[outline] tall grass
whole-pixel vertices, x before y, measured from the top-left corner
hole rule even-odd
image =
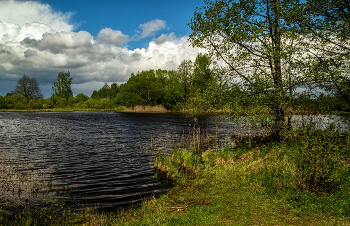
[[[260,146],[258,141],[245,141],[240,145],[232,149],[226,148],[219,152],[207,151],[198,156],[194,151],[176,150],[171,157],[160,157],[156,159],[154,166],[159,176],[168,178],[173,181],[193,178],[208,177],[222,173],[222,170],[235,172],[236,176],[249,183],[255,183],[263,187],[267,195],[283,198],[292,202],[297,206],[313,206],[314,211],[322,211],[326,210],[338,215],[350,217],[350,206],[345,203],[350,203],[350,135],[337,132],[332,125],[324,130],[317,130],[310,126],[304,128],[296,131],[285,136],[285,142],[275,142],[260,140]]]
[[[67,221],[67,217],[72,215],[72,211],[66,208],[65,207],[65,197],[72,191],[70,187],[65,187],[53,188],[51,179],[48,170],[38,166],[35,160],[29,156],[25,159],[21,159],[16,155],[0,149],[0,225],[45,225],[60,224]]]

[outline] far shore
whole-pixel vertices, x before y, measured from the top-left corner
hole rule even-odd
[[[173,110],[167,109],[161,105],[154,106],[146,105],[144,106],[140,105],[128,108],[123,106],[112,108],[107,109],[87,108],[55,108],[33,109],[0,109],[0,112],[63,112],[86,111],[99,111],[103,112],[110,111],[118,112],[137,113],[188,113],[190,112],[186,109]],[[298,110],[294,110],[292,114],[293,115],[321,114],[344,115],[349,115],[350,112],[336,111],[318,111]],[[224,109],[222,110],[217,110],[214,112],[207,112],[203,114],[226,114],[231,111],[228,109]]]

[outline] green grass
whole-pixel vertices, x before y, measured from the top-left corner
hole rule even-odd
[[[156,198],[151,198],[138,207],[107,213],[89,209],[81,212],[74,212],[62,209],[52,210],[44,209],[35,211],[24,208],[7,213],[0,211],[0,224],[7,225],[350,225],[350,144],[349,135],[336,133],[331,127],[325,130],[315,130],[311,128],[305,128],[288,136],[284,142],[249,141],[233,149],[226,148],[218,152],[207,151],[200,156],[191,151],[183,150],[175,150],[171,157],[160,157],[156,159],[154,165],[158,176],[166,179],[174,185],[167,193]]]

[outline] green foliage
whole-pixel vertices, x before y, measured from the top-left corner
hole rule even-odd
[[[31,109],[42,109],[43,107],[43,105],[41,101],[39,100],[30,100],[28,104],[28,108]]]
[[[53,89],[53,93],[52,96],[54,97],[58,96],[64,98],[68,98],[71,96],[73,96],[73,93],[71,89],[71,83],[73,79],[73,78],[70,77],[70,72],[68,71],[67,73],[61,72],[59,72],[57,79],[52,88]]]
[[[90,98],[82,93],[80,93],[76,96],[75,97],[75,103],[83,102],[89,99]]]
[[[181,108],[184,107],[184,103],[185,103],[190,92],[190,87],[189,74],[181,74],[180,72],[172,71],[168,71],[168,76],[165,82],[165,88],[164,86],[165,92],[164,98],[161,103],[161,104],[168,109],[176,109],[176,110]],[[185,71],[184,73],[190,73]]]
[[[194,63],[194,68],[193,73],[191,76],[191,91],[189,100],[186,104],[190,114],[195,118],[201,115],[206,112],[214,112],[217,110],[221,110],[228,107],[230,103],[235,102],[232,100],[237,97],[234,93],[241,89],[237,86],[233,85],[229,86],[227,81],[223,81],[223,71],[213,65],[209,56],[204,54],[198,54],[198,55]]]
[[[73,106],[75,103],[75,98],[72,96],[70,96],[67,101],[67,106],[72,107],[73,107]]]
[[[110,99],[114,99],[119,89],[114,82],[113,89],[106,83],[105,84],[102,88],[101,87],[98,91],[94,90],[91,96],[91,98],[98,99],[105,98]]]
[[[131,76],[127,82],[127,83],[121,85],[114,101],[115,105],[120,105],[130,107],[137,105],[162,105],[167,108],[176,109],[180,109],[185,99],[184,89],[184,81],[181,77],[180,74],[174,71],[159,70],[155,70],[143,71]]]
[[[329,94],[325,96],[322,92],[318,97],[312,97],[310,96],[302,95],[296,100],[294,100],[296,104],[295,103],[294,110],[297,111],[303,112],[318,113],[337,112],[348,112],[350,109],[349,105],[347,104],[341,96],[331,95]]]
[[[111,109],[112,107],[112,100],[105,98],[104,98],[100,100],[101,108],[106,109]]]
[[[92,108],[99,109],[103,107],[101,106],[99,100],[97,100],[93,98],[89,98],[84,104],[88,107],[86,108]]]
[[[218,1],[205,1],[206,5],[197,9],[189,25],[192,30],[190,37],[193,46],[206,49],[213,58],[225,62],[226,66],[222,68],[223,74],[230,77],[228,81],[230,85],[237,86],[246,94],[242,104],[231,102],[226,105],[235,113],[231,116],[238,117],[251,115],[250,120],[266,120],[273,128],[272,132],[277,139],[281,139],[280,134],[285,125],[285,108],[292,105],[291,97],[295,95],[295,90],[298,86],[305,85],[307,80],[299,62],[301,53],[307,54],[300,43],[304,39],[295,32],[297,26],[293,23],[285,23],[298,7],[299,1],[278,0],[274,1],[252,0],[241,0],[235,1],[222,0]],[[271,117],[265,117],[268,113]]]
[[[184,149],[180,150],[176,148],[173,152],[172,157],[170,158],[162,156],[159,157],[155,159],[154,165],[156,169],[160,175],[165,174],[167,178],[175,179],[181,177],[181,175],[185,172],[191,172],[193,173],[197,171],[197,167],[199,167],[201,163],[201,159],[200,158],[196,153],[192,151],[188,151]]]
[[[44,109],[53,108],[54,106],[54,101],[53,103],[52,99],[48,98],[50,99],[43,99],[42,104],[43,102],[43,107]]]
[[[191,60],[183,60],[179,66],[178,68],[178,72],[180,76],[180,78],[182,82],[183,92],[183,96],[184,102],[187,102],[189,94],[190,94],[191,90],[191,75],[193,71],[193,64]]]
[[[296,132],[296,136],[300,138],[290,138],[298,140],[298,146],[295,150],[295,152],[291,152],[293,158],[298,169],[299,183],[299,188],[302,190],[308,190],[314,192],[327,192],[338,188],[344,178],[342,177],[347,169],[341,162],[344,161],[348,161],[350,156],[350,149],[349,147],[350,143],[349,136],[341,134],[334,130],[333,125],[323,130],[316,130],[310,126],[306,126],[308,127]]]
[[[211,63],[210,57],[204,54],[199,53],[196,58],[196,59],[194,63],[194,68],[192,76],[192,84],[193,88],[197,90],[202,91],[206,90],[211,83],[214,82],[214,78],[212,70],[210,69]]]
[[[55,105],[53,105],[57,108],[62,108],[66,107],[68,102],[67,103],[67,99],[60,96],[59,96],[52,98],[52,99]]]
[[[20,110],[25,109],[27,104],[27,100],[25,96],[23,95],[7,95],[4,97],[0,97],[0,108],[5,109],[16,109]]]
[[[121,91],[117,94],[115,100],[114,98],[114,103],[117,105],[125,106],[126,107],[130,107],[138,105],[143,105],[145,104],[144,100],[141,96],[136,93],[122,91],[123,89],[123,84],[121,87]]]
[[[111,89],[115,91],[116,93],[119,92],[119,87],[117,83],[112,83],[111,85]]]
[[[350,68],[349,61],[349,48],[350,28],[349,23],[350,19],[349,0],[340,1],[324,0],[308,0],[299,5],[298,9],[286,20],[298,24],[298,33],[304,37],[309,36],[313,44],[308,44],[308,48],[312,48],[314,53],[317,53],[304,58],[304,64],[309,77],[313,77],[317,82],[317,86],[336,96],[342,103],[342,108],[350,109],[350,81],[349,72]]]
[[[284,142],[264,143],[257,147],[248,148],[244,143],[232,149],[225,148],[221,151],[215,152],[209,150],[203,153],[201,159],[193,152],[182,150],[174,150],[172,157],[160,157],[155,160],[155,167],[159,176],[163,176],[180,181],[185,177],[197,180],[201,178],[217,178],[224,174],[231,174],[235,178],[242,178],[240,183],[255,184],[261,186],[267,195],[281,198],[302,209],[309,212],[325,211],[342,216],[350,216],[350,208],[346,204],[350,199],[349,187],[350,183],[350,147],[350,134],[342,134],[338,132],[331,126],[324,130],[317,130],[309,126],[294,132],[288,136]]]

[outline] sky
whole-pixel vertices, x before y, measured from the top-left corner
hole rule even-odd
[[[197,7],[205,6],[204,0],[179,0],[175,1],[153,0],[146,1],[136,0],[121,1],[113,0],[94,1],[90,0],[44,0],[38,1],[0,0],[0,95],[4,96],[9,92],[13,91],[18,80],[25,74],[30,77],[36,78],[46,99],[52,95],[52,85],[56,81],[59,71],[70,72],[72,79],[72,90],[75,97],[79,92],[89,96],[93,91],[99,89],[106,83],[110,84],[115,82],[119,84],[126,82],[132,72],[153,69],[159,69],[176,70],[181,61],[189,59],[194,61],[198,53],[204,50],[193,48],[188,40],[191,30],[187,24],[192,18]]]

